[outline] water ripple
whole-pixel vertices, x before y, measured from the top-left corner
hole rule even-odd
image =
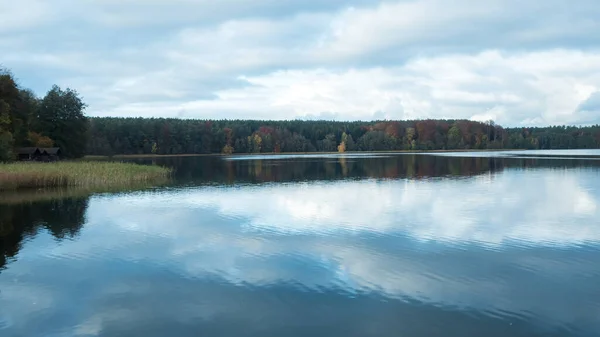
[[[600,329],[597,318],[600,313],[600,237],[600,185],[596,170],[505,171],[499,174],[460,179],[374,179],[272,184],[172,188],[131,194],[105,195],[88,200],[83,213],[77,204],[51,208],[35,226],[42,228],[21,241],[16,259],[0,271],[0,335],[41,335],[26,322],[50,326],[46,335],[76,330],[82,334],[119,335],[119,327],[131,327],[133,334],[157,334],[164,323],[167,333],[177,334],[181,326],[198,332],[209,326],[215,331],[238,327],[246,332],[259,323],[268,331],[310,325],[334,329],[336,321],[357,333],[372,334],[379,327],[408,336],[440,336],[455,331],[488,336],[516,335],[529,336],[561,335],[594,336]],[[14,250],[9,239],[1,243]]]

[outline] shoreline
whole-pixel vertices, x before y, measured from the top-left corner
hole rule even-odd
[[[131,159],[180,157],[223,157],[240,156],[289,155],[311,155],[334,154],[357,154],[388,153],[408,154],[431,153],[471,152],[495,152],[518,151],[529,151],[524,149],[458,149],[454,150],[400,150],[378,151],[371,151],[321,152],[272,152],[250,153],[237,153],[229,154],[217,153],[195,154],[132,154],[130,155],[122,154],[110,156],[96,155],[89,155],[82,158],[83,160],[104,159]]]

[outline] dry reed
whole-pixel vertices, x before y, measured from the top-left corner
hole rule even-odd
[[[170,177],[171,170],[167,168],[158,166],[141,165],[132,163],[114,162],[77,162],[68,162],[44,163],[24,162],[5,164],[0,164],[0,190],[11,190],[23,188],[75,187],[84,187],[88,188],[103,187],[125,186],[142,183],[162,183]]]

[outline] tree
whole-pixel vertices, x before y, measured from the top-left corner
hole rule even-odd
[[[13,140],[12,135],[10,132],[6,131],[0,131],[0,162],[10,161],[14,159],[12,150],[13,146]]]
[[[359,148],[363,151],[385,151],[394,149],[394,141],[391,137],[387,135],[382,131],[368,131],[364,136],[359,139],[358,144]]]
[[[333,152],[335,151],[337,146],[336,143],[335,135],[331,134],[329,134],[321,141],[320,142],[319,147],[320,151],[329,152]]]
[[[479,149],[494,148],[600,148],[600,126],[576,127],[512,128],[505,129],[497,125],[465,120],[391,121],[368,123],[357,121],[346,122],[326,121],[306,121],[204,120],[153,118],[90,118],[90,133],[92,138],[87,146],[91,154],[121,154],[132,153],[147,154],[155,152],[160,154],[169,153],[177,154],[188,153],[222,153],[226,145],[232,146],[234,153],[294,152],[337,151],[340,144],[344,142],[344,151],[397,150],[403,149],[424,150],[461,148]],[[153,143],[156,139],[157,145],[153,151]]]
[[[449,129],[448,134],[448,148],[451,149],[457,149],[461,143],[462,137],[460,130],[456,125],[454,125]]]
[[[13,132],[13,119],[11,116],[14,111],[15,103],[18,98],[18,88],[12,76],[9,72],[0,69],[0,161],[9,161],[13,159],[13,149],[14,145]]]
[[[43,136],[38,133],[34,132],[29,132],[28,134],[28,138],[27,138],[30,144],[31,145],[36,147],[49,148],[54,146],[54,144],[53,140],[46,136]]]
[[[408,150],[415,149],[415,141],[414,139],[416,134],[416,130],[414,128],[410,127],[406,129],[406,149]]]
[[[356,150],[356,146],[352,136],[351,134],[348,134],[346,140],[344,141],[345,145],[346,151],[354,151]]]
[[[62,152],[65,157],[75,158],[82,157],[85,153],[86,146],[88,139],[88,121],[84,114],[86,106],[76,91],[68,88],[63,90],[55,84],[42,100],[37,115],[36,128],[38,132],[53,139]]]
[[[355,144],[351,134],[350,135],[345,132],[342,133],[341,141],[338,147],[338,152],[342,152],[351,151],[355,150]]]
[[[29,133],[32,129],[32,125],[35,120],[39,106],[40,101],[31,90],[25,89],[19,89],[18,102],[17,106],[15,108],[15,112],[13,116],[13,132],[15,140],[15,144],[18,146],[30,146],[34,144],[29,143]]]
[[[248,136],[248,142],[250,149],[252,153],[259,153],[261,152],[262,144],[262,139],[258,133],[255,133],[254,136]]]
[[[233,147],[229,145],[225,145],[222,150],[222,153],[228,155],[229,155],[233,154],[234,150],[234,148]]]

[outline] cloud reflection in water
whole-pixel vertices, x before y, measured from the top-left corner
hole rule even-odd
[[[78,239],[58,245],[36,245],[20,258],[39,264],[35,274],[46,276],[45,283],[62,282],[61,287],[44,286],[33,281],[26,283],[30,290],[10,286],[5,277],[31,279],[31,271],[16,263],[0,279],[0,287],[14,293],[41,293],[75,322],[81,334],[102,335],[118,326],[140,326],[156,320],[156,305],[171,308],[173,317],[161,317],[182,322],[221,322],[241,322],[240,327],[270,317],[269,324],[299,325],[298,318],[289,314],[290,302],[302,313],[313,307],[311,296],[330,296],[330,300],[376,297],[415,309],[416,302],[428,310],[458,311],[508,322],[541,322],[572,331],[600,331],[597,319],[600,308],[600,264],[596,263],[600,248],[600,184],[594,169],[554,169],[530,171],[511,170],[463,179],[399,180],[364,180],[183,188],[151,193],[101,196],[90,199],[86,225]],[[63,304],[82,294],[61,292],[65,284],[87,285],[99,291],[90,299],[93,310],[76,313]],[[44,263],[62,258],[69,260],[60,276]],[[331,316],[349,314],[345,310],[358,310],[348,303],[341,307],[332,304]],[[18,307],[19,300],[5,296],[3,301]],[[19,316],[34,309],[21,307]]]

